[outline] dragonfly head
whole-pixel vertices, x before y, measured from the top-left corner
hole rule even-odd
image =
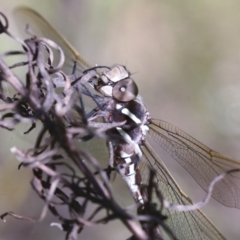
[[[106,96],[111,97],[113,97],[116,101],[123,102],[127,102],[133,100],[138,94],[138,88],[135,82],[130,78],[130,74],[127,70],[123,65],[113,65],[111,68],[104,72],[102,74],[100,78],[101,84],[100,83],[99,91]]]

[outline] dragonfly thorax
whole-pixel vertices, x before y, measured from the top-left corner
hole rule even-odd
[[[127,102],[116,102],[113,98],[110,104],[110,101],[109,103],[110,109],[108,109],[108,113],[109,112],[107,121],[113,123],[121,122],[125,122],[122,126],[112,130],[110,131],[119,132],[123,132],[128,136],[123,136],[122,140],[117,140],[119,145],[119,143],[130,143],[133,141],[139,144],[142,138],[142,135],[146,135],[148,120],[148,116],[147,111],[145,106],[136,100],[134,100]]]

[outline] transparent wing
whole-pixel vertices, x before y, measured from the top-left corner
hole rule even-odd
[[[232,159],[212,150],[183,131],[165,121],[152,119],[150,126],[150,136],[165,150],[186,169],[202,188],[207,191],[209,185],[212,180],[223,172],[235,168],[240,168],[240,162]],[[240,172],[237,172],[230,175],[228,175],[221,181],[215,185],[212,196],[221,203],[226,206],[240,208]]]
[[[225,239],[222,235],[214,226],[204,215],[201,211],[197,210],[189,212],[179,212],[171,210],[165,208],[163,213],[168,217],[166,221],[168,225],[173,231],[178,239],[190,240],[195,239],[200,240],[218,240]],[[156,172],[156,178],[159,189],[162,193],[164,198],[165,199],[172,203],[184,205],[192,204],[192,201],[182,192],[162,161],[147,142],[142,146],[143,156],[143,160],[140,166],[141,174],[143,183],[148,184],[149,172],[148,166],[152,167]]]
[[[33,33],[40,37],[45,37],[50,39],[57,43],[63,50],[65,54],[66,60],[66,64],[71,70],[73,67],[73,63],[74,61],[78,61],[78,65],[77,66],[78,70],[82,72],[82,71],[91,67],[91,66],[75,49],[53,26],[38,13],[32,9],[27,7],[18,7],[14,9],[14,16],[16,20],[16,22],[18,26],[21,30],[21,32],[25,32],[26,24],[28,24]]]
[[[27,7],[17,7],[14,11],[14,16],[16,20],[18,27],[22,29],[21,33],[29,38],[30,37],[26,35],[25,30],[26,24],[29,24],[31,31],[39,37],[43,37],[48,38],[52,40],[58,44],[63,50],[65,55],[66,61],[64,73],[67,67],[69,75],[73,68],[73,61],[76,60],[77,62],[77,70],[81,72],[92,67],[75,49],[53,26],[38,13],[32,9]],[[85,143],[79,144],[81,146],[85,149],[91,151],[91,153],[97,157],[105,168],[107,164],[108,154],[106,146],[105,141],[97,139],[96,141],[94,137],[94,139]],[[91,98],[86,96],[82,96],[84,101],[85,107],[86,112],[92,110],[96,105]]]
[[[14,16],[19,29],[22,35],[29,38],[29,35],[27,35],[25,29],[27,24],[28,24],[32,32],[39,37],[44,37],[52,40],[60,46],[64,52],[65,56],[65,62],[64,66],[62,70],[67,74],[71,74],[74,65],[74,61],[77,61],[77,71],[81,72],[92,67],[77,51],[66,39],[66,38],[59,33],[52,25],[37,12],[30,8],[21,6],[14,9]],[[92,110],[96,105],[90,97],[83,96],[83,99],[86,106],[86,111]]]

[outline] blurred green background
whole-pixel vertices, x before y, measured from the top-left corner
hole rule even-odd
[[[11,33],[19,34],[12,18],[12,10],[19,5],[25,5],[34,8],[53,24],[58,30],[62,32],[81,54],[93,64],[110,65],[117,63],[125,64],[132,73],[134,78],[139,86],[141,94],[152,116],[168,121],[184,130],[208,146],[227,155],[240,159],[240,32],[240,2],[236,0],[209,1],[203,0],[190,1],[138,0],[90,0],[86,1],[80,0],[28,0],[12,0],[6,1],[0,0],[1,10],[10,19]],[[38,217],[43,202],[32,196],[29,184],[31,173],[24,169],[17,171],[18,162],[10,152],[12,145],[25,149],[31,145],[31,139],[34,133],[26,137],[22,134],[29,126],[24,126],[13,133],[0,129],[0,135],[0,213],[7,210]],[[64,239],[64,235],[59,230],[49,227],[50,222],[55,221],[50,214],[44,221],[35,225],[28,223],[8,218],[6,223],[0,222],[0,239],[12,240],[19,239]],[[240,219],[240,210],[226,208],[213,200],[203,210],[225,236],[229,239],[240,239],[239,223]],[[120,223],[114,222],[111,227],[105,226],[86,228],[79,239],[125,239],[129,234]],[[186,172],[173,161],[169,160],[166,164],[184,191],[194,200],[202,199],[204,193]],[[16,44],[1,36],[0,52],[15,48]],[[165,155],[161,155],[162,159],[167,159]]]

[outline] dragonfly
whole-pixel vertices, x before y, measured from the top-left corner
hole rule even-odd
[[[137,91],[137,87],[134,82],[129,83],[133,88],[133,96],[126,100],[121,99],[121,84],[120,89],[120,97],[117,92],[112,101],[116,108],[120,108],[121,111],[128,111],[124,113],[128,118],[131,123],[140,120],[141,126],[148,126],[144,129],[140,129],[142,136],[148,135],[173,158],[183,166],[197,183],[207,192],[209,185],[213,179],[222,173],[231,169],[240,168],[240,162],[215,151],[209,148],[194,138],[175,126],[165,121],[152,118],[142,101]],[[126,129],[116,129],[120,135],[126,133],[133,145],[132,149],[137,160],[142,160],[138,167],[142,179],[142,183],[147,183],[149,178],[148,166],[151,166],[156,172],[157,185],[163,194],[164,198],[173,203],[184,205],[188,205],[193,204],[191,200],[181,189],[161,159],[147,140],[142,141],[141,147]],[[174,233],[178,239],[202,239],[217,240],[225,238],[200,210],[185,212],[179,212],[168,209],[164,209],[165,213],[168,217],[166,221],[169,227],[174,230]],[[64,37],[45,19],[36,11],[27,7],[19,7],[15,9],[14,14],[18,22],[29,24],[31,29],[34,33],[52,40],[61,46],[66,56],[66,62],[72,68],[73,60],[78,62],[77,67],[78,71],[82,72],[92,67]],[[223,180],[216,185],[212,193],[212,197],[222,204],[229,207],[240,208],[240,173],[236,172],[226,176]],[[125,152],[121,149],[124,145],[112,142],[117,150],[114,152],[121,161]],[[125,78],[129,79],[128,71],[122,66],[116,65],[117,71],[125,73]],[[131,189],[132,193],[137,201],[142,201],[141,196],[137,189]],[[135,105],[129,110],[129,102],[135,101]],[[138,116],[137,106],[142,108],[140,116]],[[108,89],[101,89],[103,94],[107,94]],[[127,88],[129,82],[124,85],[123,93]],[[118,107],[116,103],[118,98],[120,98],[120,103]],[[111,78],[106,72],[103,77]],[[132,165],[128,164],[129,168]],[[130,161],[132,161],[131,154]]]

